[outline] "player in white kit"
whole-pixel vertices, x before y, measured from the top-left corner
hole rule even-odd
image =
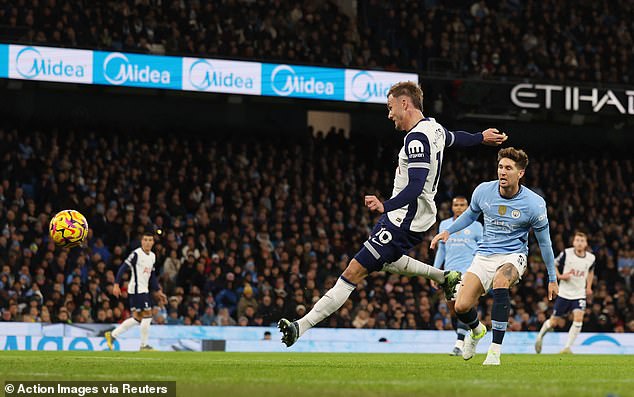
[[[559,281],[559,295],[555,301],[552,317],[544,322],[536,340],[535,349],[538,354],[542,351],[543,338],[547,332],[552,331],[554,327],[563,327],[565,323],[565,316],[572,312],[573,322],[569,330],[569,337],[561,353],[568,354],[572,353],[571,348],[582,328],[587,295],[591,295],[594,272],[595,255],[587,251],[588,244],[586,233],[578,232],[574,234],[573,247],[567,248],[556,258],[557,268],[557,277]]]
[[[295,321],[283,318],[278,323],[283,343],[290,347],[308,330],[322,321],[341,307],[355,288],[372,272],[383,271],[409,276],[422,276],[438,283],[445,292],[447,298],[452,299],[461,274],[455,270],[444,272],[407,255],[410,249],[423,241],[423,235],[436,221],[436,208],[434,200],[440,176],[444,148],[452,146],[472,146],[480,144],[499,145],[507,139],[506,135],[495,129],[488,129],[480,133],[472,134],[461,131],[448,131],[434,119],[423,115],[423,92],[415,82],[400,82],[391,87],[388,93],[388,118],[394,122],[397,130],[407,132],[404,138],[404,144],[399,153],[392,197],[382,203],[376,196],[365,196],[365,204],[369,209],[383,214],[370,234],[368,239],[348,265],[333,287],[323,296],[305,316]]]
[[[142,237],[141,246],[133,251],[119,268],[113,290],[113,294],[118,298],[121,292],[120,285],[123,275],[127,270],[131,270],[131,275],[128,285],[128,295],[133,316],[124,321],[114,330],[104,334],[109,349],[114,350],[114,340],[120,335],[136,325],[140,325],[141,343],[140,350],[154,350],[147,343],[152,316],[152,306],[149,291],[155,291],[160,301],[167,303],[166,295],[161,291],[155,271],[156,256],[152,250],[154,243],[154,234],[150,232],[145,232]]]

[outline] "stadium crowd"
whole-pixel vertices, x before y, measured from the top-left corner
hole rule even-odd
[[[141,232],[148,230],[159,232],[155,249],[162,287],[169,297],[167,305],[154,306],[155,324],[216,325],[270,325],[282,317],[301,317],[333,283],[366,238],[377,216],[365,210],[362,197],[370,191],[389,196],[399,139],[366,140],[353,135],[350,142],[335,132],[291,138],[235,136],[225,139],[186,137],[131,137],[110,132],[0,129],[0,303],[2,321],[97,323],[119,322],[130,316],[125,291],[119,299],[112,294],[116,271],[131,250],[138,246]],[[569,245],[575,229],[588,232],[592,250],[597,257],[594,293],[587,306],[584,331],[634,332],[634,298],[632,282],[634,275],[633,215],[634,163],[630,157],[620,158],[592,153],[570,155],[528,151],[531,159],[525,183],[547,198],[555,255]],[[427,280],[387,274],[369,278],[340,310],[321,326],[341,327],[413,329],[453,329],[446,303]],[[467,150],[448,149],[438,194],[440,220],[449,216],[449,200],[456,194],[468,195],[479,182],[495,178],[495,149],[483,148]],[[537,330],[553,309],[546,297],[546,273],[536,244],[532,242],[528,270],[513,295],[510,330]],[[59,249],[48,239],[48,223],[53,213],[70,207],[84,213],[91,225],[87,246],[68,250]],[[425,242],[410,254],[431,264],[433,257],[429,249],[430,231]],[[492,297],[482,297],[480,308],[489,324]]]
[[[412,70],[426,72],[449,72],[462,76],[504,79],[530,78],[534,80],[597,82],[622,84],[634,82],[633,31],[634,5],[630,2],[609,1],[509,0],[501,1],[469,0],[380,2],[376,0],[358,0],[348,9],[341,9],[332,1],[309,0],[289,2],[274,0],[181,1],[121,0],[107,2],[34,0],[1,0],[0,5],[0,37],[16,42],[162,54],[192,54],[208,57],[223,57],[398,70]]]

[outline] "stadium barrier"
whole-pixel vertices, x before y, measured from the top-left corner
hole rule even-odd
[[[278,330],[274,327],[222,327],[200,326],[163,326],[151,327],[149,343],[157,349],[167,351],[196,351],[211,350],[233,352],[315,352],[402,353],[446,353],[451,350],[455,341],[455,333],[451,331],[383,330],[314,328],[305,335],[289,350],[280,342]],[[117,324],[77,324],[5,323],[0,329],[0,349],[8,350],[107,350],[103,334]],[[581,333],[573,347],[574,353],[589,354],[634,354],[634,334],[612,333]],[[533,353],[536,332],[510,332],[505,336],[504,353]],[[133,328],[116,340],[115,350],[128,351],[138,350],[139,343],[139,328]],[[564,346],[568,336],[567,332],[555,332],[547,335],[544,341],[543,354],[556,353]],[[490,332],[478,346],[478,352],[485,353],[491,340]],[[267,331],[271,333],[272,339],[264,339]]]

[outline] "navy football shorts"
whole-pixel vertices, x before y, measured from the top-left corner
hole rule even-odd
[[[558,296],[555,301],[554,305],[553,316],[561,317],[575,310],[580,310],[584,311],[586,307],[586,298],[578,299],[568,299]]]
[[[379,220],[373,229],[368,239],[354,258],[370,272],[377,271],[381,271],[385,263],[391,263],[397,260],[411,249],[423,241],[423,232],[413,232],[401,229],[392,224],[384,214]]]
[[[140,293],[138,294],[129,294],[130,307],[132,311],[137,311],[152,310],[152,305],[150,295],[149,293]]]

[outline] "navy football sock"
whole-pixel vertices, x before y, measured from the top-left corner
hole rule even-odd
[[[464,340],[466,335],[469,331],[469,327],[463,322],[459,320],[458,319],[456,327],[456,331],[458,336],[458,340]]]
[[[471,308],[468,312],[462,313],[457,313],[457,316],[460,321],[465,324],[471,329],[472,329],[476,328],[479,324],[479,322],[477,312],[475,308]]]
[[[492,343],[498,344],[502,344],[505,333],[507,327],[510,308],[510,297],[508,288],[498,288],[493,290],[493,305],[491,317],[492,321],[493,339]]]

